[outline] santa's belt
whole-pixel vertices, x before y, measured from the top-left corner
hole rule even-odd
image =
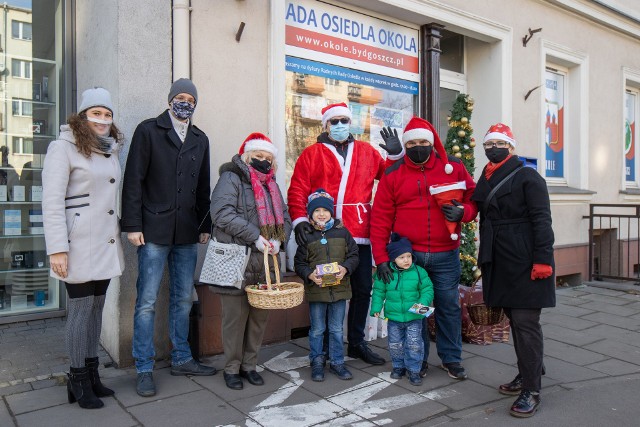
[[[372,203],[368,202],[363,203],[359,202],[361,203],[350,204],[340,203],[335,206],[341,205],[339,206],[356,206],[356,208],[358,216],[358,223],[361,224],[364,222],[361,216],[360,208],[366,215],[367,211],[366,205],[370,205]]]

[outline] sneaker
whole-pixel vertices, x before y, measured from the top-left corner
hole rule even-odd
[[[519,396],[511,407],[510,410],[510,415],[520,418],[527,418],[533,416],[538,408],[540,404],[540,396],[538,392],[533,392],[526,390],[522,390]]]
[[[355,346],[348,346],[347,354],[349,357],[362,359],[364,361],[372,365],[382,365],[386,363],[385,360],[376,353],[373,352],[365,342],[363,342]]]
[[[311,375],[312,381],[321,382],[325,380],[324,373],[324,368],[326,361],[324,357],[318,357],[314,359],[311,365],[312,370]]]
[[[343,380],[349,380],[353,378],[353,377],[350,371],[346,368],[344,364],[336,365],[331,364],[330,367],[331,372],[333,372],[339,378]]]
[[[448,374],[451,378],[459,380],[463,380],[467,378],[467,375],[465,370],[460,363],[455,362],[453,363],[443,363],[441,366]]]
[[[420,377],[424,378],[427,374],[429,367],[427,361],[423,361],[419,373]]]
[[[156,390],[152,374],[152,372],[143,372],[137,374],[137,378],[136,389],[137,394],[143,397],[148,397],[156,395]]]
[[[503,384],[499,386],[499,393],[506,395],[519,395],[522,390],[522,377],[519,373],[510,383]]]
[[[390,378],[395,379],[401,379],[406,373],[406,369],[404,368],[393,368],[390,375]]]
[[[410,383],[414,386],[418,386],[422,385],[422,379],[419,372],[409,372],[408,378]]]
[[[218,371],[213,367],[203,365],[193,359],[183,364],[175,366],[172,364],[170,374],[176,376],[184,375],[203,376],[208,376],[213,375]]]

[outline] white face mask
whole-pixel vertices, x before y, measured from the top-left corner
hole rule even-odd
[[[106,125],[110,125],[114,122],[111,120],[103,120],[91,117],[87,117],[87,121],[89,121],[97,124]]]

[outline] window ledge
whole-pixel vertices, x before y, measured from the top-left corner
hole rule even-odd
[[[555,204],[562,203],[586,203],[591,202],[593,196],[597,192],[589,190],[585,190],[566,186],[548,186],[548,190],[551,202],[555,202]]]
[[[636,202],[636,203],[640,201],[640,188],[628,188],[624,190],[621,190],[619,193],[621,194],[624,201],[629,201]]]

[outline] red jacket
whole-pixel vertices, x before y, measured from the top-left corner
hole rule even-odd
[[[288,207],[294,226],[307,219],[306,205],[308,196],[319,188],[324,188],[335,200],[335,217],[341,220],[358,244],[369,244],[369,237],[372,193],[375,180],[380,179],[384,172],[386,163],[378,151],[369,143],[355,140],[349,144],[346,160],[338,153],[332,144],[321,142],[322,134],[318,142],[304,149],[296,162],[288,191]]]
[[[451,175],[444,172],[444,162],[434,153],[424,165],[416,165],[406,157],[387,169],[377,188],[371,221],[371,242],[374,259],[376,264],[389,261],[386,247],[392,230],[412,241],[412,248],[419,252],[442,252],[456,249],[460,244],[460,240],[452,240],[446,227],[444,215],[429,191],[430,185],[466,181],[466,188],[462,200],[457,200],[464,205],[463,222],[470,222],[476,217],[478,212],[476,204],[470,200],[476,184],[463,165],[458,159],[452,157],[448,160],[453,167]],[[458,224],[458,235],[460,229]]]

